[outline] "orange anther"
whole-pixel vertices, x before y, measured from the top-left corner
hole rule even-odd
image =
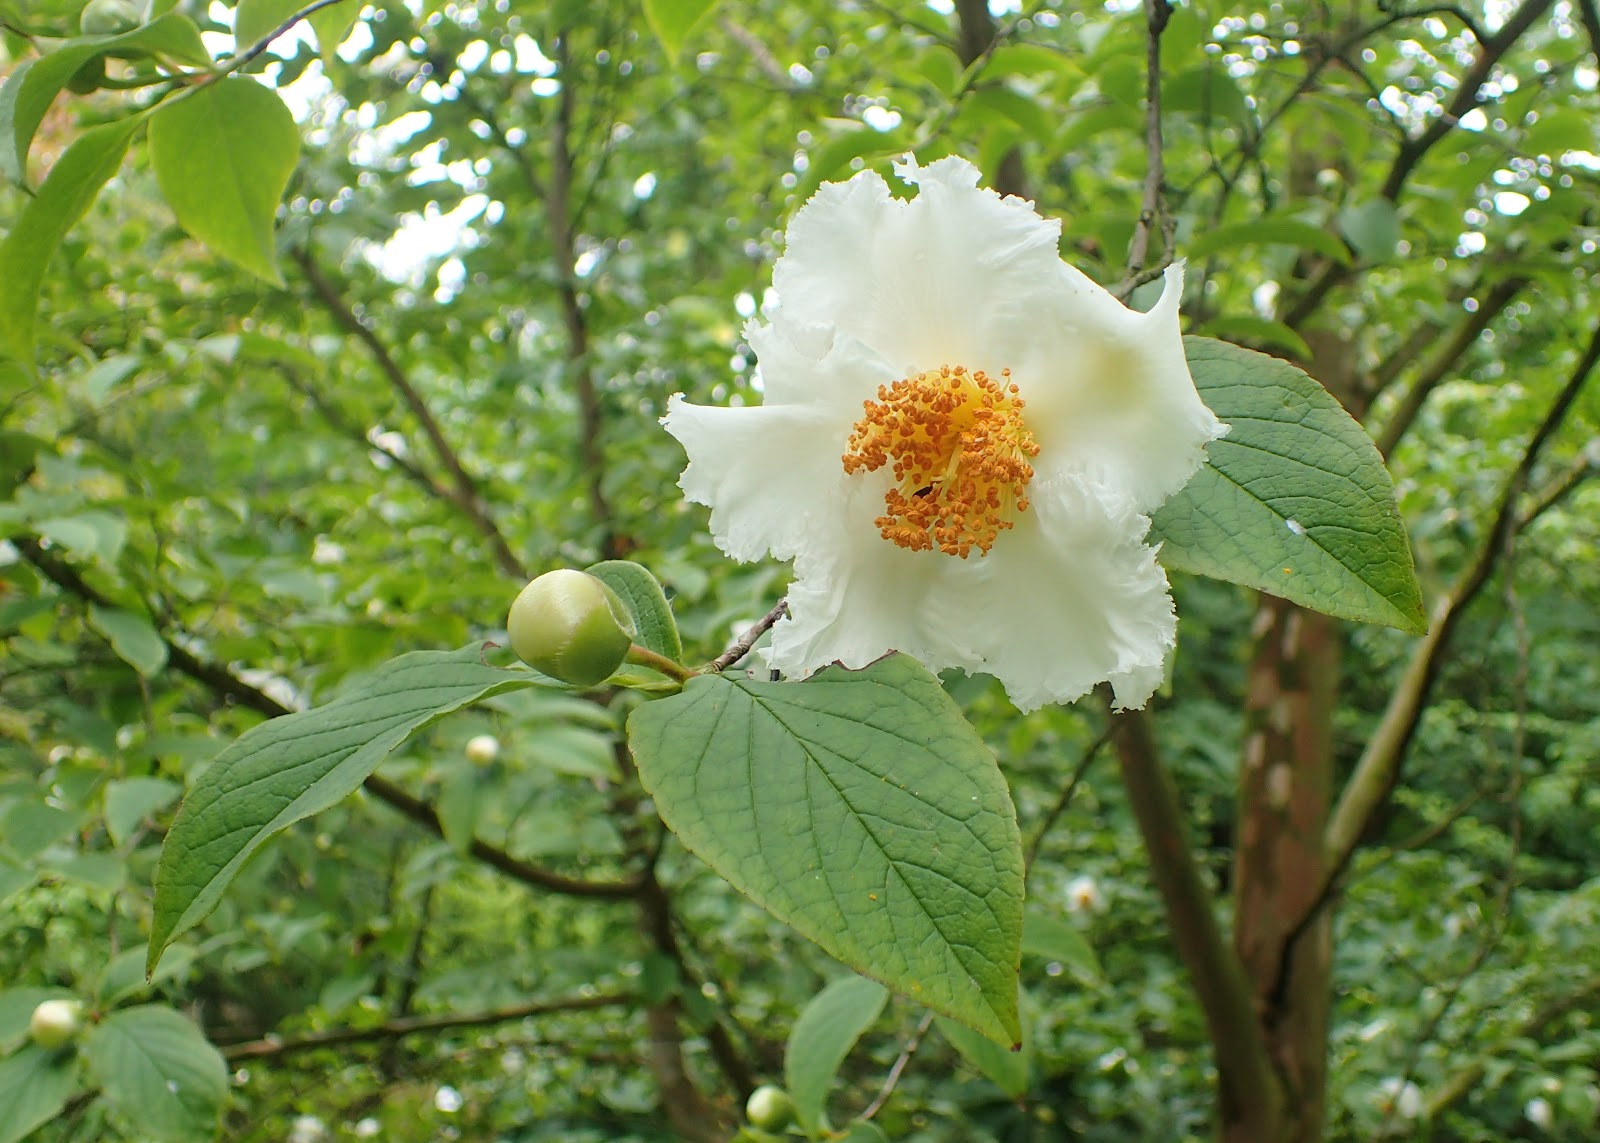
[[[1007,369],[995,380],[984,372],[948,365],[879,387],[877,401],[864,402],[864,415],[853,427],[842,462],[847,474],[877,470],[891,463],[896,485],[885,493],[886,514],[875,521],[883,538],[912,551],[934,550],[966,558],[974,548],[986,555],[1000,532],[1013,527],[1012,515],[1029,507],[1025,491],[1034,471],[1025,458],[1037,455],[1039,450],[1020,413],[1023,403]]]

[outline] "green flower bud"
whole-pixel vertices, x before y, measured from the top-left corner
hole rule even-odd
[[[755,1127],[767,1131],[781,1131],[792,1123],[795,1117],[795,1105],[786,1091],[773,1085],[763,1085],[755,1090],[747,1100],[746,1115],[749,1123]]]
[[[29,1023],[29,1034],[33,1042],[42,1049],[50,1050],[60,1048],[74,1038],[82,1027],[81,1015],[83,1005],[79,1000],[61,999],[43,1001],[34,1010]]]
[[[633,629],[625,607],[612,590],[597,578],[575,569],[562,569],[546,573],[530,582],[513,602],[507,622],[512,648],[522,661],[546,675],[577,686],[594,686],[606,680],[622,663],[632,643]]]
[[[80,14],[80,29],[82,34],[88,36],[115,35],[130,31],[139,26],[141,19],[140,8],[131,0],[90,0]]]

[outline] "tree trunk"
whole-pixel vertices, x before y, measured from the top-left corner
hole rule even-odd
[[[1339,658],[1338,622],[1265,595],[1257,613],[1246,707],[1249,724],[1240,776],[1235,865],[1234,945],[1250,982],[1255,1008],[1286,1095],[1284,1120],[1271,1140],[1262,1136],[1256,1123],[1223,1110],[1221,1137],[1229,1143],[1315,1143],[1321,1136],[1325,1113],[1326,1061],[1330,993],[1331,928],[1327,909],[1312,915],[1325,872],[1323,838],[1332,792],[1331,728]]]

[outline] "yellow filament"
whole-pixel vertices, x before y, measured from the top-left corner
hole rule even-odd
[[[871,472],[891,464],[896,485],[885,494],[886,514],[875,521],[885,539],[912,551],[933,550],[966,558],[974,548],[986,555],[1000,532],[1013,527],[1013,513],[1027,510],[1026,488],[1034,473],[1027,459],[1040,451],[1022,416],[1023,403],[1006,369],[998,380],[956,364],[918,374],[878,388],[877,399],[864,402],[865,415],[854,425],[842,461],[846,473]]]

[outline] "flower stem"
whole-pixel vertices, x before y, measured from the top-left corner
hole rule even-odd
[[[625,656],[627,662],[647,667],[671,678],[680,684],[686,683],[694,673],[672,659],[633,643]]]

